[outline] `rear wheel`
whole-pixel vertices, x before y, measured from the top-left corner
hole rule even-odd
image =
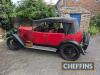
[[[10,50],[14,50],[15,51],[20,49],[19,43],[18,43],[14,37],[11,37],[7,39],[7,45]]]
[[[80,52],[78,48],[76,48],[78,47],[73,44],[67,43],[69,44],[63,44],[61,47],[59,52],[60,52],[61,57],[65,59],[66,60],[73,60],[73,61],[78,59],[80,55]]]

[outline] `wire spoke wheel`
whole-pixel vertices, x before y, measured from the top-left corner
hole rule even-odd
[[[64,54],[67,56],[69,57],[67,58],[72,58],[76,56],[77,55],[76,50],[73,46],[72,48],[72,45],[68,45],[64,50]]]
[[[79,58],[80,54],[80,53],[77,47],[73,44],[66,44],[62,46],[60,51],[60,55],[66,60],[77,60]]]
[[[20,48],[16,40],[12,37],[11,37],[7,39],[7,45],[10,50],[18,50]]]

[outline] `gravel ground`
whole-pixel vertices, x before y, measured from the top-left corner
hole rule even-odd
[[[94,62],[95,66],[95,70],[89,71],[81,71],[75,70],[77,71],[72,71],[62,70],[62,62],[68,62],[64,60],[57,54],[58,53],[44,51],[38,50],[33,50],[27,49],[16,51],[12,51],[8,50],[7,46],[6,46],[5,42],[1,42],[0,45],[0,75],[100,75],[100,36],[96,36],[98,37],[93,38],[91,41],[87,51],[88,52],[84,57],[82,54],[78,61],[90,62]]]

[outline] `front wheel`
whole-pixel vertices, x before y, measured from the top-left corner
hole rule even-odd
[[[20,47],[18,43],[14,37],[9,37],[7,40],[7,45],[10,50],[14,50],[15,51],[20,49]]]
[[[78,48],[76,48],[78,47],[73,44],[67,43],[68,44],[63,44],[61,47],[59,52],[60,52],[61,57],[65,59],[66,60],[72,60],[73,61],[78,59],[80,55],[80,52]]]

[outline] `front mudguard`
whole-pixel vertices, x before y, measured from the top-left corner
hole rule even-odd
[[[12,34],[12,37],[14,37],[18,43],[19,43],[21,47],[24,47],[24,44],[20,37],[19,38],[18,34]]]
[[[8,38],[12,36],[12,34],[17,34],[17,30],[18,29],[14,28],[10,30],[6,33],[6,38]]]
[[[78,42],[74,41],[63,41],[59,46],[60,49],[61,45],[68,43],[73,44],[79,49],[80,53],[83,53],[81,54],[85,55],[85,53],[82,47]]]

